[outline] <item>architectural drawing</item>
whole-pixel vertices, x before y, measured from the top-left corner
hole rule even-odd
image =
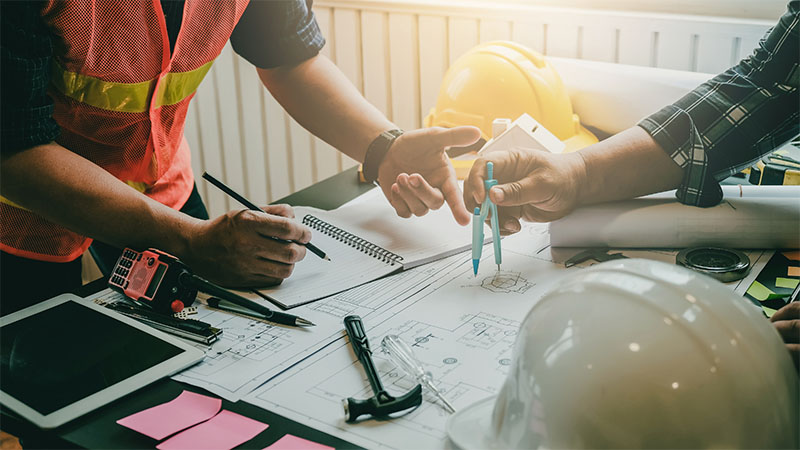
[[[270,379],[332,342],[343,338],[342,318],[350,314],[357,314],[366,320],[382,313],[431,284],[437,275],[448,272],[447,268],[456,264],[455,259],[446,259],[368,284],[291,310],[292,312],[317,324],[311,331],[275,325],[268,322],[217,310],[203,305],[198,308],[198,314],[194,318],[209,323],[223,330],[221,338],[206,350],[206,358],[200,363],[174,376],[176,380],[202,387],[231,401],[235,401]],[[266,301],[256,296],[256,301]]]
[[[499,271],[493,275],[485,277],[476,285],[469,285],[465,287],[473,287],[477,286],[493,293],[503,293],[501,294],[513,293],[522,294],[535,285],[523,277],[520,272],[504,271]]]

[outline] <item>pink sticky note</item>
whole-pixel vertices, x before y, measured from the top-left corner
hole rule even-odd
[[[159,440],[177,432],[209,419],[220,411],[222,403],[221,399],[209,397],[184,390],[178,397],[169,402],[146,409],[117,421],[121,425],[148,436],[154,439]]]
[[[280,439],[264,449],[262,450],[323,450],[332,449],[334,448],[291,435],[287,434]]]
[[[159,444],[156,448],[160,450],[228,450],[251,439],[266,429],[268,425],[224,409],[211,419],[193,427]]]

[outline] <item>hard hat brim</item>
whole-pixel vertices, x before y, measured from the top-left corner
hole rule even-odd
[[[583,126],[579,126],[577,133],[573,136],[563,141],[565,144],[564,153],[573,152],[597,143],[599,142],[597,137]]]
[[[492,413],[497,396],[492,396],[474,403],[463,409],[459,410],[448,419],[446,427],[447,433],[452,443],[457,447],[465,450],[476,449],[499,448],[498,443],[493,441],[491,430]]]

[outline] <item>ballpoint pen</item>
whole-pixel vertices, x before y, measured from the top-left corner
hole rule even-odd
[[[474,275],[477,276],[482,246],[484,241],[483,226],[488,214],[491,213],[490,220],[490,225],[492,233],[494,253],[494,257],[499,273],[502,260],[502,256],[501,243],[496,205],[490,200],[489,193],[492,187],[498,184],[497,180],[493,178],[493,162],[487,162],[487,178],[484,182],[485,190],[485,198],[480,208],[475,208],[473,216],[473,236],[472,245],[473,265]]]
[[[255,211],[259,211],[263,212],[263,210],[247,199],[226,185],[222,182],[206,172],[204,172],[202,177],[221,190],[230,196],[249,209]],[[310,251],[321,258],[330,261],[330,258],[322,250],[315,246],[310,242],[304,244],[295,242],[299,245],[303,245]],[[278,240],[282,239],[272,238]]]
[[[280,324],[296,326],[315,326],[315,324],[305,319],[289,314],[278,311],[267,309],[271,314],[268,316],[262,312],[254,310],[252,307],[239,305],[228,300],[210,296],[207,300],[208,306],[221,310],[238,314],[258,319],[266,320]]]

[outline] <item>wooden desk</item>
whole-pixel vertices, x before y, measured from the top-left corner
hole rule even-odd
[[[213,396],[202,389],[167,379],[163,379],[91,413],[53,430],[43,431],[9,411],[2,410],[0,429],[21,438],[24,447],[63,448],[155,448],[157,441],[116,424],[117,420],[139,411],[174,399],[183,389]],[[265,410],[241,401],[233,403],[223,400],[223,408],[269,424],[269,428],[238,448],[251,448],[262,449],[287,433],[337,448],[359,448],[347,442]],[[275,202],[298,206],[311,206],[324,209],[333,209],[369,190],[373,186],[358,183],[356,168],[352,168]],[[101,279],[84,286],[74,293],[85,296],[106,288],[106,281]]]

